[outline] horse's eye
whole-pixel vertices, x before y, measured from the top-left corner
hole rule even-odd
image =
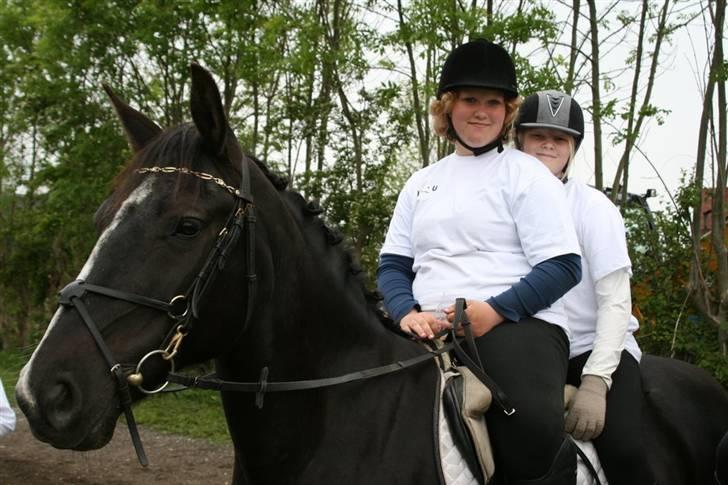
[[[196,236],[199,232],[201,228],[201,220],[191,217],[184,217],[179,220],[175,232],[176,235],[189,238]]]

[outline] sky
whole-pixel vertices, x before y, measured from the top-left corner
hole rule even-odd
[[[643,194],[647,189],[655,188],[658,196],[650,201],[652,209],[658,209],[669,202],[668,192],[674,193],[680,185],[681,175],[685,171],[691,176],[697,152],[697,137],[702,107],[702,93],[707,71],[707,49],[705,40],[706,32],[702,19],[696,19],[693,23],[677,32],[671,44],[665,46],[665,60],[658,67],[659,76],[656,81],[652,100],[656,106],[670,110],[663,125],[658,125],[657,121],[651,120],[644,128],[638,144],[645,156],[636,151],[631,158],[629,192]],[[572,177],[588,183],[594,183],[593,166],[593,128],[588,114],[585,139],[578,153]],[[604,182],[611,186],[622,151],[605,140],[604,163]],[[575,99],[582,100],[582,105],[591,103],[591,94],[585,90],[575,94]]]

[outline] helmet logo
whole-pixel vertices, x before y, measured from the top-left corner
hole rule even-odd
[[[564,98],[563,96],[552,96],[551,94],[547,94],[548,105],[552,116],[555,118],[563,104]]]

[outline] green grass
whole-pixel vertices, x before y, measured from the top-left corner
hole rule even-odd
[[[230,442],[219,393],[213,391],[195,390],[187,390],[181,392],[150,396],[134,407],[134,414],[139,424],[151,427],[158,430],[198,438],[202,438],[217,442]]]
[[[219,394],[213,391],[193,390],[150,396],[135,405],[134,410],[135,418],[140,425],[149,427],[157,430],[191,437],[207,439],[214,442],[229,442],[229,437]],[[20,370],[30,356],[17,351],[0,351],[0,375],[10,402],[15,405],[14,389]]]

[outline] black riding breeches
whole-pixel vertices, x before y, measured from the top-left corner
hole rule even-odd
[[[475,340],[485,370],[504,391],[517,411],[509,417],[494,403],[486,415],[499,475],[509,482],[542,477],[547,473],[564,440],[563,395],[568,362],[568,338],[561,327],[530,317],[517,322],[504,322]]]
[[[610,485],[649,485],[655,482],[647,460],[642,431],[642,388],[639,364],[629,352],[624,350],[621,356],[620,364],[612,375],[612,385],[607,394],[605,426],[603,432],[593,442]],[[581,381],[582,370],[591,352],[590,351],[570,359],[567,382],[578,387]]]

